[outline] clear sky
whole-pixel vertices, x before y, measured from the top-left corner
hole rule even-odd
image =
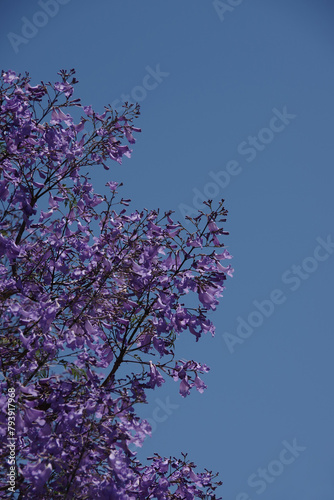
[[[228,214],[226,246],[234,258],[235,277],[228,280],[222,304],[213,316],[217,334],[196,344],[190,334],[178,341],[178,355],[207,363],[212,369],[205,379],[209,387],[203,394],[194,393],[184,400],[178,395],[178,386],[170,382],[151,396],[151,405],[141,409],[141,414],[150,419],[155,432],[140,452],[141,458],[155,451],[162,455],[178,455],[185,450],[200,467],[219,471],[224,483],[219,492],[225,500],[334,500],[333,304],[334,236],[333,220],[334,4],[328,0],[225,0],[139,1],[83,0],[1,0],[0,57],[2,70],[30,71],[33,82],[57,80],[58,69],[75,67],[80,83],[75,93],[99,112],[104,105],[124,99],[140,102],[142,113],[137,123],[143,129],[134,148],[132,159],[93,180],[102,187],[107,180],[124,181],[123,197],[132,198],[134,207],[173,209],[180,220],[198,206],[202,197],[224,198]]]

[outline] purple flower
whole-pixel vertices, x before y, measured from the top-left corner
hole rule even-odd
[[[185,397],[190,394],[190,389],[191,387],[187,380],[187,377],[183,378],[180,384],[180,388],[179,391],[182,397]]]
[[[37,489],[39,492],[50,476],[52,472],[52,468],[51,464],[46,465],[42,462],[39,462],[35,464],[29,464],[24,467],[21,474],[25,477],[25,480],[30,481]]]
[[[84,106],[83,109],[87,116],[93,116],[93,112],[94,114],[92,107],[90,106]]]
[[[197,390],[201,393],[205,392],[204,391],[207,387],[201,379],[196,375],[194,382],[194,386],[195,385]]]
[[[70,97],[73,93],[73,87],[69,84],[66,82],[57,82],[54,84],[54,88],[61,93],[64,93],[67,98]]]
[[[210,223],[209,221],[208,227],[209,231],[213,233],[219,231],[219,229],[216,223],[212,221]]]
[[[106,185],[107,186],[109,187],[111,191],[115,191],[117,187],[119,184],[120,183],[109,181],[111,182],[107,182]]]
[[[10,84],[14,81],[15,81],[19,78],[13,70],[8,70],[5,74],[3,71],[2,75],[3,81],[6,83]]]
[[[151,361],[149,362],[150,368],[149,378],[150,377],[149,387],[153,389],[157,386],[160,387],[165,381],[163,377],[160,374],[156,366]]]
[[[62,121],[66,122],[64,123],[69,126],[72,125],[73,121],[73,119],[68,113],[66,116],[60,108],[54,108],[52,112],[50,124],[57,124],[62,122]]]

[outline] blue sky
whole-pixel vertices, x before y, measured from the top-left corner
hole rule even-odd
[[[197,345],[190,334],[178,340],[178,356],[202,360],[212,368],[206,377],[207,391],[182,399],[175,384],[168,384],[151,396],[151,404],[140,411],[154,426],[153,436],[139,453],[142,458],[155,451],[162,455],[177,455],[186,450],[197,465],[218,471],[224,483],[219,492],[225,500],[333,500],[334,492],[333,318],[332,278],[334,269],[333,186],[333,154],[334,7],[331,1],[317,0],[246,0],[165,2],[161,0],[131,1],[46,0],[28,2],[3,0],[0,31],[0,67],[31,74],[33,82],[56,80],[59,69],[76,67],[79,82],[76,92],[83,102],[101,111],[105,105],[126,97],[141,104],[140,134],[130,160],[93,180],[101,187],[108,180],[124,181],[123,196],[132,198],[134,207],[173,209],[182,221],[185,211],[194,210],[202,197],[224,198],[228,215],[226,246],[234,257],[235,278],[228,280],[223,301],[212,317],[216,325],[216,338],[204,338]]]

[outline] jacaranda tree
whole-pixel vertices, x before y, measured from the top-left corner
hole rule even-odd
[[[0,219],[1,397],[0,401],[1,437],[1,495],[12,494],[21,499],[174,499],[216,498],[214,492],[219,484],[211,471],[198,472],[186,456],[164,458],[155,453],[144,465],[139,462],[133,449],[142,445],[150,430],[149,423],[135,415],[138,404],[146,402],[147,391],[160,387],[168,376],[180,383],[179,390],[184,398],[194,386],[201,393],[206,386],[199,376],[208,371],[207,365],[191,360],[175,360],[176,337],[189,330],[198,342],[203,332],[214,334],[214,327],[207,313],[215,309],[222,294],[224,282],[233,269],[223,262],[231,257],[220,240],[227,212],[221,203],[215,211],[209,199],[195,218],[189,218],[190,230],[174,220],[172,214],[146,210],[130,212],[128,200],[118,196],[119,185],[109,178],[104,195],[95,193],[90,179],[108,169],[112,160],[121,163],[123,156],[131,157],[128,143],[135,143],[133,135],[141,130],[132,125],[139,112],[138,105],[124,104],[123,113],[116,113],[108,106],[102,115],[73,98],[74,70],[60,72],[59,82],[31,86],[29,74],[17,75],[11,70],[2,72],[0,90]]]

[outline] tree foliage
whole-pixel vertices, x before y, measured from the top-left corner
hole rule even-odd
[[[139,462],[130,446],[141,446],[150,432],[150,424],[136,415],[135,405],[146,402],[147,391],[160,386],[168,376],[178,382],[181,396],[186,397],[194,386],[201,393],[206,387],[200,376],[209,370],[206,365],[192,360],[175,360],[176,337],[188,330],[198,342],[203,332],[214,334],[214,326],[208,316],[209,310],[215,310],[223,291],[225,279],[233,270],[224,262],[231,257],[219,238],[227,233],[221,227],[227,215],[222,202],[213,210],[210,199],[195,218],[189,218],[192,231],[173,219],[173,214],[146,210],[131,212],[126,208],[130,201],[119,196],[120,185],[111,180],[105,185],[109,194],[96,194],[90,179],[101,168],[108,170],[111,160],[122,163],[122,156],[130,157],[135,134],[141,131],[132,124],[139,113],[138,105],[125,104],[121,115],[108,106],[102,115],[72,97],[76,81],[74,71],[60,71],[60,81],[30,86],[30,75],[17,75],[10,70],[2,73],[0,88],[0,230],[1,392],[0,407],[2,464],[8,459],[7,432],[7,390],[15,389],[16,419],[16,483],[18,498],[27,499],[75,498],[80,499],[170,499],[215,498],[216,476],[210,471],[199,473],[186,456],[163,458],[156,453],[145,466]],[[7,468],[3,467],[0,490],[8,490]]]

